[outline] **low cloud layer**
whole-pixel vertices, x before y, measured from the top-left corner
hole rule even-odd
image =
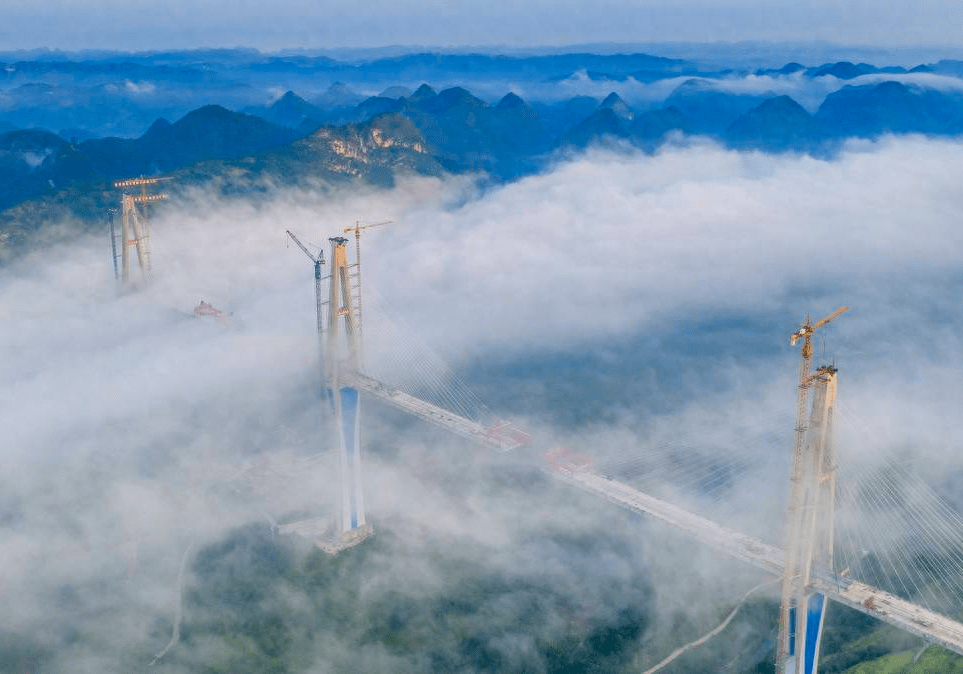
[[[370,276],[380,287],[392,287],[392,300],[428,328],[435,326],[463,349],[552,347],[564,342],[586,344],[692,318],[788,309],[802,317],[815,299],[857,304],[870,321],[878,320],[864,302],[892,302],[874,278],[911,279],[920,284],[953,273],[960,236],[953,223],[963,207],[951,176],[963,160],[960,144],[906,139],[852,144],[838,161],[823,161],[804,156],[730,152],[711,145],[668,147],[655,156],[598,152],[561,165],[549,173],[520,180],[460,206],[439,211],[436,205],[405,214],[405,221],[370,238]],[[482,305],[497,308],[497,313],[477,311]]]
[[[950,475],[959,468],[959,403],[963,402],[960,293],[963,145],[906,137],[851,145],[835,160],[731,152],[712,145],[668,146],[654,156],[598,150],[560,161],[554,170],[485,191],[470,178],[402,180],[391,192],[281,192],[264,202],[218,200],[204,194],[160,212],[153,222],[155,280],[145,291],[117,296],[105,238],[90,237],[19,260],[0,279],[3,360],[0,364],[0,457],[7,468],[0,480],[0,593],[6,606],[0,629],[19,635],[57,625],[64,602],[95,608],[105,588],[124,583],[123,608],[113,618],[86,622],[58,665],[96,668],[98,649],[113,638],[129,644],[166,644],[172,586],[183,551],[242,523],[328,505],[332,488],[321,458],[316,475],[286,476],[267,457],[306,461],[323,449],[316,390],[312,266],[283,231],[322,246],[356,220],[396,222],[364,234],[365,285],[460,372],[513,370],[500,403],[497,383],[478,378],[498,414],[520,418],[545,442],[556,441],[617,462],[665,442],[726,451],[764,471],[752,497],[779,500],[786,475],[772,455],[788,456],[797,354],[787,336],[807,312],[818,317],[845,303],[854,308],[816,340],[817,358],[836,361],[842,372],[841,394],[849,421],[840,425],[840,446],[863,455],[908,446]],[[544,528],[587,532],[609,513],[607,504],[579,511],[538,509],[474,481],[499,470],[455,441],[450,455],[437,451],[444,435],[371,413],[371,517],[405,530],[411,555],[435,539],[467,540],[495,551],[491,564],[537,568],[542,543],[533,545],[524,564],[512,545]],[[239,493],[233,480],[243,469],[259,470],[286,486],[271,494]],[[588,586],[627,578],[616,555],[583,576]],[[232,327],[193,318],[190,312],[201,298],[234,315]],[[579,405],[610,406],[614,414],[551,428],[552,415],[575,418]],[[571,409],[548,409],[552,391],[574,387]],[[609,380],[627,393],[619,399],[596,401]],[[709,557],[691,572],[711,580],[716,561]],[[633,392],[653,388],[668,392],[661,405]],[[759,525],[756,506],[742,512],[746,528]],[[668,574],[672,561],[634,560]],[[529,368],[533,362],[566,363],[566,367]],[[531,406],[510,407],[527,395]]]

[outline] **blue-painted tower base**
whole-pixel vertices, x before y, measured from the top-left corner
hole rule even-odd
[[[347,533],[363,527],[367,524],[365,514],[361,475],[360,426],[360,401],[358,389],[343,386],[331,395],[338,428],[341,478],[341,519],[340,524],[342,533]]]
[[[825,596],[820,593],[813,593],[806,598],[806,612],[802,622],[798,620],[797,609],[794,607],[790,609],[790,627],[788,651],[789,655],[786,665],[785,674],[797,674],[797,659],[800,655],[797,651],[801,636],[803,641],[801,655],[804,659],[802,673],[807,674],[816,674],[818,662],[819,647],[824,624],[827,605]],[[802,635],[797,632],[801,627]]]

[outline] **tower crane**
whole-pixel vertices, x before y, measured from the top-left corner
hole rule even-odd
[[[316,309],[317,332],[319,343],[319,350],[321,354],[321,366],[323,369],[323,360],[324,346],[323,335],[324,331],[323,312],[323,304],[324,304],[321,286],[322,278],[322,267],[324,263],[323,249],[316,255],[312,254],[308,248],[290,230],[286,230],[286,233],[309,258],[314,263],[315,275]]]
[[[120,271],[118,265],[117,238],[115,229],[114,216],[117,211],[115,208],[107,208],[108,220],[111,245],[111,252],[115,277],[115,281],[120,279]]]
[[[802,353],[803,359],[811,359],[811,336],[815,331],[849,310],[848,306],[841,306],[829,315],[812,325],[807,315],[806,322],[798,331],[794,332],[790,339],[790,343],[793,347],[800,339],[804,339],[804,343]]]
[[[797,405],[795,451],[797,455],[801,450],[802,437],[805,430],[805,422],[806,406],[811,379],[810,369],[811,371],[812,351],[811,339],[815,331],[849,310],[849,306],[841,306],[827,316],[815,323],[811,323],[808,314],[805,323],[790,336],[790,345],[794,347],[801,338],[803,342],[799,372],[799,383]]]
[[[345,233],[354,233],[356,244],[356,287],[358,295],[357,300],[356,323],[360,332],[361,328],[362,309],[361,290],[361,268],[360,237],[362,231],[369,228],[379,227],[384,225],[393,224],[393,220],[386,220],[381,222],[364,224],[357,220],[353,227],[349,227],[345,229]]]

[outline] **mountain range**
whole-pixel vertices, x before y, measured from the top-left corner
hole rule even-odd
[[[340,80],[307,97],[288,89],[266,105],[239,105],[235,111],[216,103],[205,104],[171,121],[158,117],[138,137],[71,138],[39,128],[19,128],[0,120],[0,258],[23,246],[47,219],[98,221],[118,197],[109,186],[113,180],[142,175],[173,174],[182,187],[211,182],[232,193],[255,192],[264,184],[336,183],[351,179],[390,185],[396,172],[428,174],[479,172],[501,182],[542,170],[559,156],[597,143],[614,143],[654,152],[668,138],[699,134],[734,148],[774,152],[794,151],[829,156],[849,137],[873,138],[886,133],[963,134],[963,88],[939,88],[893,79],[907,70],[841,62],[808,68],[794,62],[756,77],[827,79],[850,82],[827,94],[813,111],[785,93],[729,86],[726,79],[684,75],[694,68],[685,62],[642,55],[599,57],[579,54],[525,58],[437,55],[412,55],[351,66],[321,57],[255,59],[246,66],[250,77],[273,71],[335,71],[341,76],[363,66],[375,80],[379,73],[416,73],[464,68],[474,80],[486,72],[568,76],[577,67],[596,82],[658,72],[675,86],[655,104],[631,104],[614,90],[602,97],[577,95],[554,100],[526,100],[515,92],[479,97],[461,85],[438,89],[423,83],[413,88],[395,83],[367,97]],[[164,61],[149,64],[138,60],[94,64],[38,61],[0,67],[15,88],[0,89],[0,103],[11,105],[11,93],[28,89],[41,99],[57,87],[45,81],[16,84],[23,78],[67,74],[92,86],[106,88],[102,79],[118,73],[158,72],[188,84],[222,82],[189,59]],[[951,72],[958,62],[942,62],[910,70]],[[141,82],[139,95],[155,95],[159,85]],[[235,92],[249,85],[234,84],[208,93]],[[15,107],[22,116],[35,109]]]
[[[66,140],[110,136],[134,138],[143,134],[157,118],[177,119],[197,108],[213,103],[244,112],[269,106],[286,91],[295,91],[309,103],[329,112],[350,108],[377,92],[392,99],[404,95],[389,90],[399,87],[412,91],[425,81],[439,90],[462,85],[492,104],[504,94],[508,81],[530,105],[556,102],[577,95],[599,95],[595,84],[611,83],[636,88],[694,78],[722,82],[754,77],[798,82],[817,81],[828,87],[865,77],[919,75],[958,78],[963,74],[963,62],[947,59],[906,67],[837,61],[808,67],[793,61],[782,66],[748,71],[707,59],[690,60],[635,53],[613,54],[571,53],[539,55],[508,55],[473,53],[413,53],[365,58],[335,58],[320,54],[265,54],[247,48],[174,52],[116,53],[0,53],[0,132],[6,124],[19,128],[42,128],[61,134]],[[325,122],[336,122],[337,112]]]

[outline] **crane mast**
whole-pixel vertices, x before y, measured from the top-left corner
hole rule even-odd
[[[308,248],[300,241],[296,235],[287,229],[286,233],[314,264],[315,291],[316,305],[316,326],[320,358],[320,365],[322,376],[322,383],[324,379],[324,324],[323,309],[324,303],[321,285],[323,280],[322,269],[324,262],[323,249],[316,255],[312,254]]]
[[[115,278],[115,280],[120,280],[120,271],[118,265],[117,238],[115,227],[114,216],[117,211],[115,208],[107,208],[111,248],[111,253]]]

